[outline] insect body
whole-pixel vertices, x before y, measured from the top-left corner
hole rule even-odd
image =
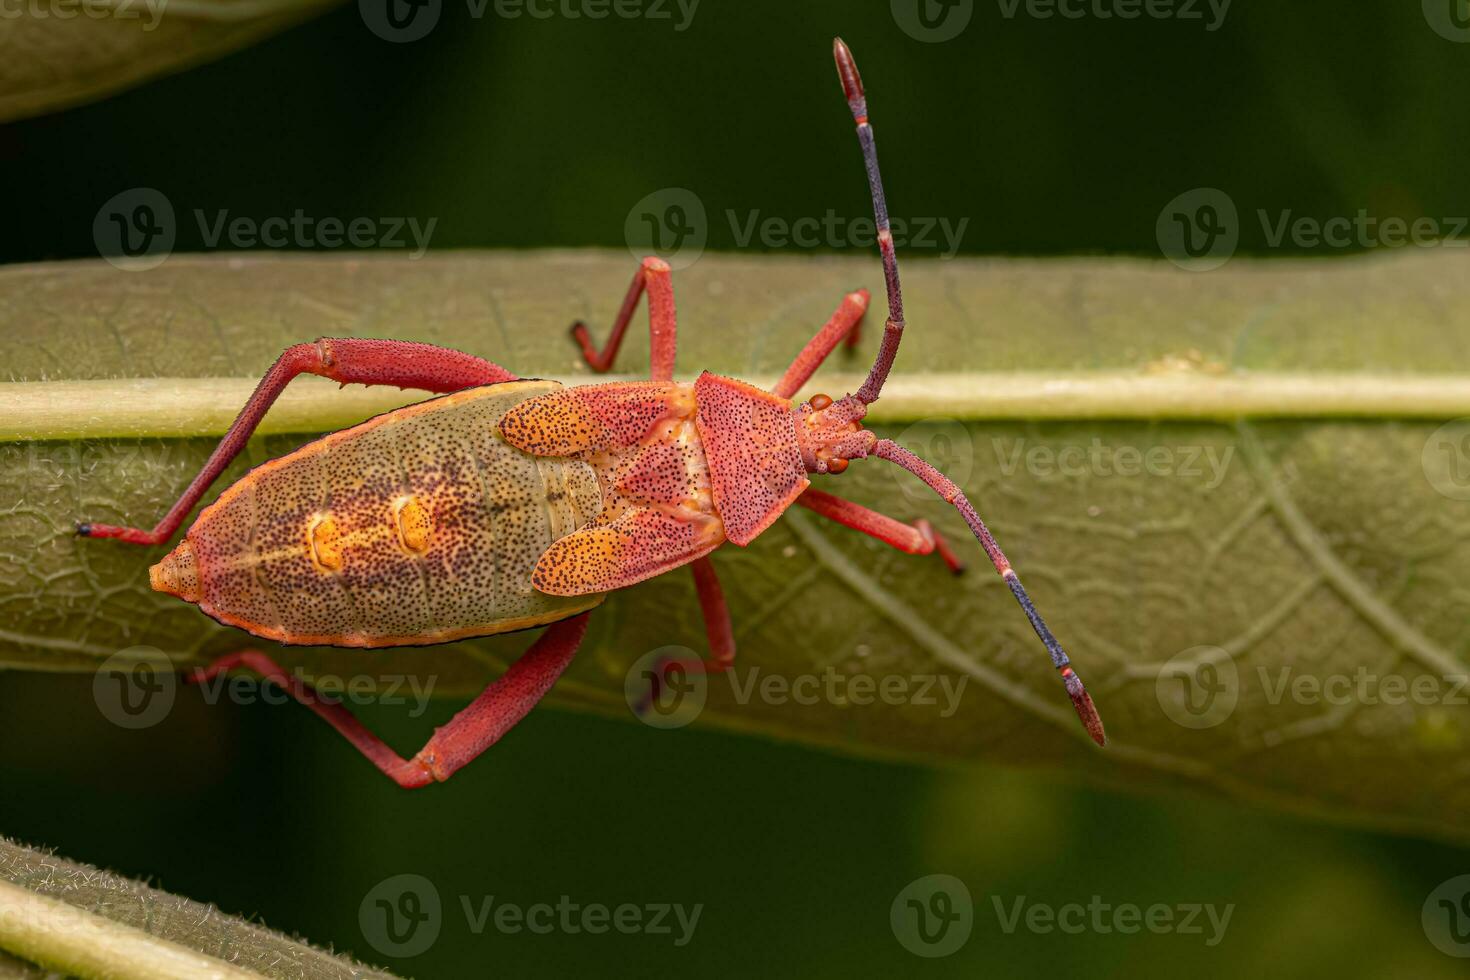
[[[500,423],[506,441],[538,457],[572,457],[592,459],[605,494],[601,519],[552,545],[538,561],[533,581],[537,588],[554,595],[576,595],[630,585],[701,557],[728,540],[744,546],[771,523],[810,485],[800,458],[796,417],[790,401],[740,382],[705,373],[693,385],[669,382],[581,386],[546,394],[514,407]]]
[[[1102,724],[1088,694],[1000,548],[960,488],[922,459],[860,425],[882,390],[905,329],[898,270],[862,83],[847,47],[838,39],[833,52],[864,154],[885,273],[888,314],[878,356],[860,390],[837,400],[819,394],[798,405],[790,400],[839,343],[855,343],[869,295],[850,293],[770,391],[705,372],[692,383],[675,382],[676,319],[669,265],[656,257],[644,260],[624,298],[607,344],[600,352],[581,323],[572,330],[590,367],[608,371],[643,293],[648,293],[652,360],[650,381],[568,387],[520,379],[501,366],[457,351],[395,340],[325,339],[288,348],[271,368],[197,477],[153,530],[80,523],[80,534],[154,545],[168,541],[292,377],[309,372],[345,383],[390,384],[446,394],[330,435],[254,470],[203,511],[180,544],[151,570],[153,587],[192,601],[219,620],[279,642],[374,647],[429,643],[551,624],[527,652],[409,760],[399,757],[338,704],[324,702],[258,650],[223,656],[195,678],[244,665],[278,681],[342,733],[385,774],[407,788],[447,778],[512,728],[554,684],[581,644],[590,610],[608,593],[687,564],[693,571],[710,645],[710,659],[685,668],[725,670],[735,656],[732,625],[709,553],[726,541],[746,546],[794,503],[913,554],[939,554],[954,572],[963,566],[928,522],[903,523],[811,487],[810,476],[841,473],[852,460],[878,457],[910,471],[958,510],[1042,640],[1090,737],[1104,743]]]
[[[570,459],[539,459],[513,449],[498,434],[497,426],[508,407],[561,386],[549,381],[515,381],[470,389],[419,403],[324,437],[252,471],[201,512],[181,543],[152,569],[152,587],[187,599],[221,622],[282,643],[371,647],[435,643],[544,625],[587,610],[602,601],[599,592],[568,599],[535,589],[530,578],[536,561],[552,544],[599,515],[601,492],[591,466]]]

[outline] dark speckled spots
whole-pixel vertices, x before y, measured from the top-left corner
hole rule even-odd
[[[516,402],[560,388],[552,382],[511,382],[462,392],[407,407],[323,438],[253,471],[202,513],[188,535],[201,578],[200,607],[220,620],[283,642],[370,646],[406,645],[501,632],[562,619],[601,601],[550,597],[533,589],[530,576],[538,558],[556,541],[596,516],[603,499],[596,476],[586,463],[566,459],[538,460],[510,446],[499,435],[498,420]]]
[[[742,546],[749,543],[785,510],[810,485],[801,458],[789,402],[746,383],[705,373],[694,384],[698,402],[698,426],[708,460],[713,497],[730,540]]]

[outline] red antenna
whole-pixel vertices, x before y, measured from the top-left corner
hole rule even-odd
[[[856,130],[862,150],[874,211],[878,245],[882,256],[889,313],[878,357],[856,397],[866,405],[876,401],[895,358],[905,325],[899,276],[888,211],[880,174],[873,131],[869,122],[863,84],[850,50],[840,38],[834,38],[834,56],[843,89],[856,124]]]
[[[1079,676],[1073,671],[1068,657],[1044,621],[999,545],[959,487],[933,466],[891,440],[878,440],[870,453],[895,464],[916,475],[961,514],[1026,615],[1060,675],[1076,711],[1090,737],[1101,746],[1106,740],[1103,723]],[[834,40],[834,57],[844,92],[855,120],[872,198],[879,247],[883,261],[889,313],[879,354],[855,397],[866,406],[877,400],[895,358],[905,326],[897,261],[863,85],[850,49],[839,37]]]
[[[1105,745],[1106,737],[1101,719],[1080,678],[1070,666],[1070,660],[1035,607],[1015,571],[983,521],[958,486],[933,466],[891,440],[882,439],[875,444],[873,455],[897,464],[920,478],[960,512],[964,519],[1023,610],[1036,633],[1042,641],[1063,681],[1079,718],[1090,736],[1099,745]]]

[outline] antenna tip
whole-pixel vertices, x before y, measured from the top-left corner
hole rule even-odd
[[[1106,746],[1106,736],[1101,718],[1090,696],[1087,692],[1081,680],[1074,672],[1067,668],[1063,676],[1067,692],[1072,701],[1077,714],[1088,734],[1097,745]]]
[[[851,104],[864,99],[863,85],[850,49],[840,37],[835,37],[833,44],[834,58],[846,98]]]

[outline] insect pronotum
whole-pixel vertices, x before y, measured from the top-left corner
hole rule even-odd
[[[736,656],[730,618],[709,554],[726,541],[746,546],[794,503],[914,555],[938,554],[955,573],[963,567],[946,541],[925,520],[905,523],[811,487],[808,475],[842,473],[851,461],[875,456],[908,470],[958,510],[1042,640],[1088,734],[1103,745],[1104,728],[1089,695],[1001,549],[960,488],[926,461],[860,425],[884,385],[905,331],[899,273],[862,81],[848,47],[838,38],[833,53],[866,165],[886,283],[888,314],[877,358],[858,391],[836,400],[821,394],[795,405],[792,398],[840,342],[854,343],[869,300],[866,290],[849,294],[770,391],[706,372],[691,383],[674,381],[676,325],[670,266],[651,256],[637,270],[601,351],[580,322],[571,331],[593,370],[608,371],[643,293],[649,297],[651,380],[565,387],[550,381],[523,380],[495,363],[458,351],[398,340],[325,338],[288,348],[271,367],[196,478],[152,530],[81,522],[79,534],[149,545],[165,543],[240,449],[285,385],[304,372],[350,383],[394,385],[442,394],[328,435],[252,470],[201,512],[182,540],[149,571],[152,587],[192,602],[218,621],[280,643],[372,647],[425,644],[549,625],[519,660],[406,761],[337,704],[325,702],[258,649],[229,654],[193,674],[194,681],[243,665],[281,684],[336,728],[385,774],[406,788],[443,780],[493,744],[531,710],[566,668],[584,636],[589,614],[609,593],[686,564],[692,567],[711,652],[698,670],[725,670]]]

